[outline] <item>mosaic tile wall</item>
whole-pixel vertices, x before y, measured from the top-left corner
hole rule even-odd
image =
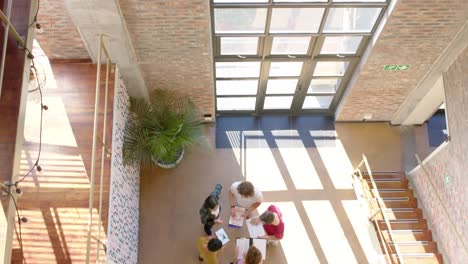
[[[126,87],[117,68],[116,73],[114,104],[114,116],[113,125],[112,148],[111,183],[110,190],[109,213],[108,239],[107,246],[107,263],[124,263],[126,264],[137,263],[138,256],[139,209],[140,181],[139,166],[124,166],[122,160],[122,152],[124,131],[129,115],[129,98]]]
[[[446,98],[446,108],[448,119],[450,142],[423,163],[434,186],[448,212],[450,217],[466,246],[468,246],[468,131],[468,48],[465,49],[444,75]],[[456,264],[467,263],[468,256],[457,236],[448,217],[433,190],[422,169],[418,167],[409,174],[418,196],[418,203],[422,207],[426,217],[432,225],[432,231],[436,236],[438,245],[446,254],[445,262]]]

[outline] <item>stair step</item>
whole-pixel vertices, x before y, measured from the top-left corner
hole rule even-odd
[[[428,242],[426,243],[414,244],[410,244],[398,243],[398,246],[401,254],[406,254],[427,253],[437,253],[437,244],[434,242]],[[395,248],[393,243],[390,246],[394,252]]]
[[[407,189],[408,185],[408,181],[406,178],[405,180],[399,181],[376,181],[375,183],[380,193],[380,189]],[[368,186],[372,189],[373,189],[373,184],[372,186],[371,182],[367,182]]]
[[[404,179],[406,178],[403,173],[397,172],[374,172],[372,173],[374,180],[379,179],[386,179],[384,178],[390,179],[388,178],[397,179]],[[363,172],[363,178],[366,179],[370,179],[370,176],[366,173],[368,172]]]
[[[427,229],[427,223],[425,219],[421,219],[423,220],[390,220],[390,225],[393,231],[394,230],[399,230],[401,229],[406,230],[423,229],[421,230]],[[378,220],[379,227],[383,230],[387,230],[388,228],[386,224],[383,220]]]
[[[380,197],[384,198],[399,197],[407,197],[414,198],[413,191],[410,189],[390,189],[380,190],[379,188],[379,193]]]
[[[407,201],[383,201],[385,207],[388,208],[396,209],[405,208],[417,208],[417,200],[415,199]]]
[[[409,230],[392,230],[393,238],[396,242],[407,242],[426,241],[432,241],[432,234],[430,230],[415,231]],[[385,240],[387,241],[391,241],[389,232],[386,229],[382,234]]]
[[[406,219],[418,219],[422,218],[422,210],[418,208],[413,209],[415,210],[409,211],[386,211],[384,212],[386,216],[389,220]],[[383,218],[381,214],[377,214],[375,219],[380,220],[384,219]]]
[[[443,263],[443,259],[441,254],[439,253],[427,253],[425,254],[402,254],[403,259],[405,264],[441,264]],[[392,258],[394,262],[394,263],[398,263],[397,258],[395,254],[392,254]]]

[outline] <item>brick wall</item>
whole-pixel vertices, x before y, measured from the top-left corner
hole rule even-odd
[[[77,29],[73,23],[69,15],[64,3],[65,0],[41,0],[38,16],[38,21],[44,30],[44,33],[36,33],[35,37],[41,47],[49,59],[86,59],[90,58],[89,54]]]
[[[468,18],[468,0],[399,0],[396,5],[377,41],[356,83],[351,89],[348,97],[343,100],[343,106],[336,119],[342,121],[349,121],[362,120],[365,113],[373,113],[373,120],[384,121],[389,121],[407,96],[417,85],[457,33]],[[383,71],[385,64],[411,64],[409,71]]]
[[[119,0],[120,4],[134,47],[138,63],[143,73],[146,85],[149,90],[159,88],[176,90],[188,95],[201,109],[205,113],[214,113],[213,68],[209,0],[166,0],[154,1],[132,0]]]
[[[468,244],[468,182],[467,178],[468,164],[468,68],[468,47],[463,52],[445,74],[446,104],[446,110],[448,114],[448,122],[451,141],[442,149],[425,162],[430,177],[436,188],[436,192],[440,195],[464,242]],[[448,263],[466,263],[468,256],[457,239],[455,233],[451,228],[450,223],[421,168],[418,167],[410,173],[410,178],[418,195],[418,201],[422,207],[427,218],[433,225],[432,231],[438,236],[438,246],[445,251],[449,259]]]

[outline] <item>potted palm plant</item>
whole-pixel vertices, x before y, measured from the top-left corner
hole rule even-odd
[[[130,164],[138,161],[143,169],[152,168],[155,164],[163,168],[172,168],[179,164],[183,157],[186,149],[194,145],[208,145],[208,141],[203,132],[202,118],[197,108],[189,98],[177,95],[173,92],[159,89],[152,91],[149,102],[143,99],[130,98],[130,111],[132,115],[128,123],[125,131],[123,153],[123,159],[126,164]]]

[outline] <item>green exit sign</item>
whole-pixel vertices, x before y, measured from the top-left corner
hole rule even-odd
[[[385,71],[405,71],[409,69],[410,67],[409,63],[404,65],[385,65],[384,68]]]

